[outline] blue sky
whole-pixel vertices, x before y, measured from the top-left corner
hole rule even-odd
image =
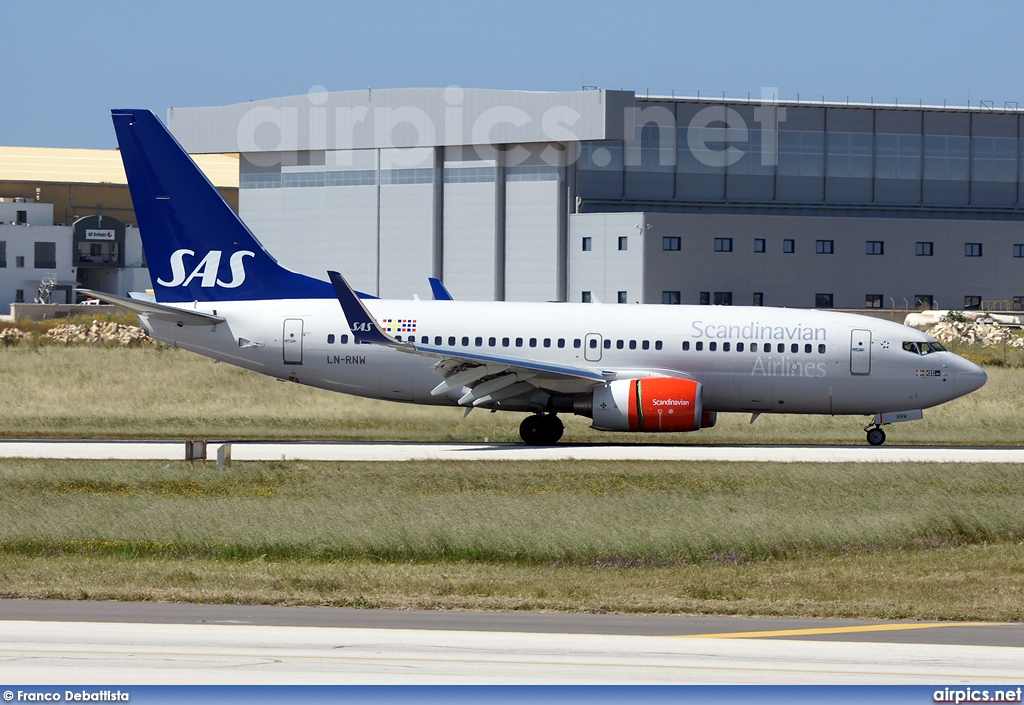
[[[116,146],[108,112],[114,107],[146,107],[165,118],[167,108],[226,104],[306,92],[318,84],[330,90],[460,85],[464,87],[536,90],[578,90],[582,85],[631,89],[638,93],[758,95],[763,87],[777,87],[781,98],[809,98],[964,104],[981,100],[1024,102],[1024,72],[1020,64],[1024,3],[876,0],[837,2],[829,0],[628,2],[559,2],[555,0],[403,2],[391,1],[220,2],[213,0],[60,2],[38,0],[2,6],[0,145],[107,148]]]

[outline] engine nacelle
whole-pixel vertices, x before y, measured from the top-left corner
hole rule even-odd
[[[682,432],[699,430],[706,418],[714,426],[714,414],[702,414],[702,385],[697,381],[675,378],[651,377],[638,379],[613,381],[594,390],[592,411],[593,427],[599,430],[655,432]]]

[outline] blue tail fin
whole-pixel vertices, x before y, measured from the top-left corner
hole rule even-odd
[[[149,110],[112,110],[112,116],[157,301],[168,302],[274,299],[293,298],[334,298],[332,284],[285,269],[267,252],[160,121]]]

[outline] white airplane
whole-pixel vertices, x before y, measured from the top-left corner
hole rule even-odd
[[[339,273],[329,272],[330,283],[282,268],[266,251],[156,117],[146,110],[113,110],[113,119],[154,287],[153,297],[127,298],[90,291],[85,293],[135,311],[147,333],[160,341],[269,376],[352,395],[411,403],[528,412],[519,429],[525,444],[556,444],[564,431],[559,412],[590,417],[596,430],[681,433],[714,426],[718,412],[769,413],[849,415],[874,415],[865,431],[872,446],[885,442],[884,424],[922,418],[922,410],[978,390],[987,380],[982,368],[945,350],[938,341],[914,329],[875,318],[827,311],[744,307],[487,302],[456,301],[443,292],[432,300],[383,300],[354,292]]]

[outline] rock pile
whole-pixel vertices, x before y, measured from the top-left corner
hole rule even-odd
[[[5,328],[0,331],[0,340],[5,345],[16,345],[23,340],[28,340],[32,338],[31,334],[16,328]]]
[[[964,322],[941,321],[926,332],[943,343],[972,345],[976,344],[985,347],[993,347],[1005,345],[1011,348],[1024,349],[1024,337],[1015,334],[1008,328],[980,314],[972,314],[968,312],[963,315],[969,319]]]
[[[100,323],[94,320],[91,325],[85,325],[65,324],[57,326],[47,332],[43,336],[68,344],[113,344],[125,346],[135,346],[151,344],[154,342],[140,327],[120,325],[113,322]]]

